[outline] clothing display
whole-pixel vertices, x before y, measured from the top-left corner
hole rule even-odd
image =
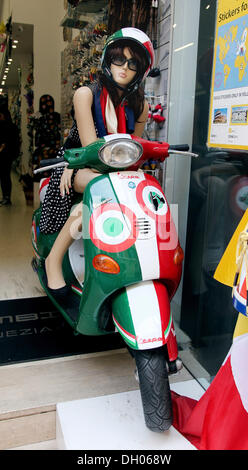
[[[54,101],[51,95],[42,95],[40,98],[39,106],[39,110],[38,117],[34,121],[34,129],[35,133],[34,140],[35,149],[33,153],[33,164],[39,165],[40,160],[47,158],[51,158],[55,157],[59,147],[61,143],[60,122],[60,114],[54,111]]]
[[[35,138],[35,145],[38,147],[42,147],[46,146],[51,147],[56,147],[60,142],[60,127],[59,129],[60,122],[60,118],[58,113],[52,112],[53,113],[46,114],[39,119],[38,127]]]

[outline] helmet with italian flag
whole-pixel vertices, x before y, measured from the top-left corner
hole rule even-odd
[[[111,71],[110,53],[111,49],[118,47],[128,47],[136,49],[143,60],[144,67],[136,73],[135,77],[125,90],[130,93],[136,90],[141,82],[146,77],[153,66],[154,62],[154,50],[150,39],[144,32],[136,28],[131,27],[127,27],[119,30],[110,36],[107,40],[104,47],[101,60],[101,64],[103,72],[107,78],[113,82],[116,86],[122,89],[122,87],[115,82],[114,82]]]

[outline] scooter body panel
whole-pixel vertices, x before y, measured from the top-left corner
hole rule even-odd
[[[172,220],[167,202],[160,186],[155,178],[149,177],[142,172],[123,172],[119,171],[106,176],[101,176],[92,181],[87,187],[84,197],[83,224],[83,234],[85,253],[85,278],[83,292],[80,305],[80,313],[76,329],[83,334],[102,334],[102,327],[98,327],[103,305],[110,296],[120,289],[143,281],[163,278],[163,282],[168,283],[167,287],[170,297],[179,284],[181,276],[181,266],[174,264],[174,255],[178,242],[176,230]],[[118,274],[113,274],[98,272],[93,265],[93,258],[99,254],[105,254],[118,263],[120,270]]]
[[[180,282],[182,270],[182,266],[175,264],[174,259],[175,251],[179,245],[177,233],[166,198],[158,181],[152,176],[139,171],[131,172],[123,172],[119,171],[109,175],[114,189],[118,195],[118,199],[121,205],[132,208],[134,224],[137,229],[135,245],[142,274],[142,280],[162,279],[166,282],[170,298],[172,297]]]
[[[135,234],[130,226],[126,210],[120,205],[110,180],[108,176],[100,176],[88,184],[84,197],[83,218],[83,233],[85,257],[85,277],[80,306],[80,314],[76,328],[78,332],[85,334],[94,335],[103,334],[104,332],[100,324],[101,309],[110,295],[124,286],[128,285],[141,281],[142,277],[135,246]],[[117,274],[112,274],[99,271],[94,268],[93,263],[94,258],[101,253],[111,257],[114,261],[118,263],[121,271]]]
[[[114,298],[112,306],[113,318],[114,324],[126,343],[133,349],[151,349],[160,347],[166,344],[168,348],[169,360],[172,361],[176,359],[178,354],[176,338],[170,307],[170,303],[168,293],[164,284],[159,281],[145,281],[122,289]]]
[[[63,273],[67,284],[72,285],[72,290],[79,299],[80,303],[77,315],[73,315],[73,326],[77,332],[88,335],[99,335],[107,333],[101,320],[102,311],[111,315],[111,296],[120,289],[143,281],[158,279],[167,286],[170,300],[178,285],[181,277],[181,265],[174,264],[174,255],[178,242],[176,230],[170,214],[169,207],[161,187],[156,179],[139,171],[119,171],[106,175],[102,175],[94,179],[88,184],[83,197],[83,231],[82,235],[84,247],[85,275],[83,287],[72,271],[69,259],[68,252],[63,262]],[[39,232],[39,225],[40,209],[34,214],[33,223],[33,245],[37,257],[44,259],[49,253],[58,234],[46,235]],[[119,266],[119,273],[112,274],[96,270],[93,264],[94,258],[101,253],[112,258]],[[44,273],[40,264],[38,272],[42,284],[46,291],[46,287],[42,281]],[[59,309],[68,320],[67,314],[60,305]]]

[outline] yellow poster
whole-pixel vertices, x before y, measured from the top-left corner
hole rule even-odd
[[[248,1],[236,0],[218,0],[217,4],[216,25],[213,64],[210,104],[208,136],[208,146],[213,147],[233,149],[241,149],[248,150]]]

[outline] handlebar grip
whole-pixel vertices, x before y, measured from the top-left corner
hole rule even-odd
[[[43,167],[55,165],[61,163],[65,161],[63,157],[59,158],[57,158],[47,159],[41,160],[39,164],[39,167]]]
[[[185,144],[180,144],[176,145],[171,145],[169,146],[169,150],[173,150],[177,151],[175,150],[186,152],[190,151],[189,150],[189,145]]]

